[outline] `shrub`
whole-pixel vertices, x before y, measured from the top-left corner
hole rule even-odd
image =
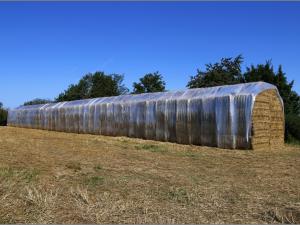
[[[6,126],[7,124],[7,119],[8,111],[6,109],[0,108],[0,126]]]
[[[287,141],[293,140],[295,139],[299,141],[300,141],[300,115],[292,114],[287,114],[286,117],[285,121],[286,125],[286,137]]]

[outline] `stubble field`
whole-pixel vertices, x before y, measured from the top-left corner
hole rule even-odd
[[[65,133],[9,127],[0,127],[0,223],[283,223],[300,223],[300,147],[287,145],[281,150],[261,151],[228,150],[206,147],[192,146],[125,138]]]

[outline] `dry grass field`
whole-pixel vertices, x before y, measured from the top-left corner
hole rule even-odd
[[[191,146],[118,137],[110,137],[54,132],[18,128],[0,127],[0,223],[283,223],[300,223],[300,147],[286,145],[284,149],[268,151],[258,151],[226,150],[207,147]]]

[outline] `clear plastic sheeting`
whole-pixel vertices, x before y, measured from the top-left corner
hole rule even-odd
[[[255,99],[256,96],[263,91],[277,88],[270,84],[262,82],[251,83],[204,88],[192,89],[181,91],[151,93],[132,95],[124,95],[112,97],[106,97],[48,104],[27,106],[21,106],[15,109],[9,111],[8,120],[8,125],[12,126],[68,132],[97,134],[115,136],[124,136],[155,140],[200,145],[213,146],[222,148],[241,149],[247,149],[251,148],[251,117]]]

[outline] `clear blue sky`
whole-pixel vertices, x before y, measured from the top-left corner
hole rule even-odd
[[[0,99],[6,107],[15,107],[26,101],[37,97],[53,99],[71,83],[75,83],[86,73],[99,70],[108,73],[120,73],[125,75],[125,84],[131,89],[133,82],[146,73],[159,70],[167,81],[167,90],[184,89],[190,76],[195,74],[197,68],[204,69],[204,64],[217,61],[222,57],[235,56],[242,53],[245,58],[244,67],[271,59],[276,69],[278,65],[282,64],[289,80],[295,80],[295,90],[300,94],[300,2],[289,3],[267,2],[238,3],[212,2],[101,2],[6,2],[0,2]]]

